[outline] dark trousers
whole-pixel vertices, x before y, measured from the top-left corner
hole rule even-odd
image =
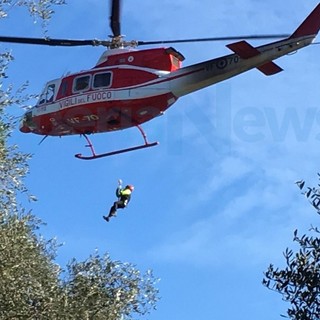
[[[126,206],[124,201],[123,200],[119,200],[115,202],[114,202],[113,206],[110,208],[109,217],[113,216],[115,215],[118,208],[125,208]]]

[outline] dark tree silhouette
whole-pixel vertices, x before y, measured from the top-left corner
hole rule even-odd
[[[313,233],[309,235],[305,234],[298,237],[298,230],[295,230],[293,240],[299,247],[297,251],[287,248],[284,253],[285,260],[286,264],[286,268],[277,268],[271,263],[266,272],[262,283],[268,288],[281,294],[284,300],[290,302],[291,307],[287,309],[287,317],[293,320],[320,320],[320,243],[319,230],[313,226],[309,231]],[[305,180],[300,180],[295,182],[309,202],[319,214],[320,194],[319,187],[305,187]]]

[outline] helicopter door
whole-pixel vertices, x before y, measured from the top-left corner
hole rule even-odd
[[[45,89],[41,95],[39,100],[39,104],[43,104],[53,102],[55,99],[58,86],[58,81],[53,81],[48,83],[47,84],[45,88]]]

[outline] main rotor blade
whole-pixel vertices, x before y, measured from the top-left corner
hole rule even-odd
[[[137,41],[138,46],[139,45],[150,45],[161,44],[180,43],[203,42],[216,41],[237,40],[242,40],[246,39],[250,40],[269,39],[273,39],[286,38],[290,36],[289,34],[276,34],[270,35],[272,34],[268,35],[255,35],[233,36],[225,36],[219,37],[205,38],[185,39],[175,40],[145,41]]]
[[[108,46],[110,43],[110,41],[103,41],[94,39],[92,40],[80,40],[58,39],[43,38],[11,37],[6,37],[0,36],[0,42],[18,43],[23,44],[47,45],[50,46],[87,46],[85,45],[96,46],[101,45]]]
[[[110,27],[112,31],[114,37],[117,37],[121,35],[120,18],[120,0],[111,0],[111,10],[110,23]]]
[[[5,42],[23,44],[48,45],[46,46],[66,46],[70,47],[75,46],[99,46],[112,47],[112,41],[106,40],[90,39],[92,40],[78,40],[62,39],[40,38],[14,37],[0,36],[0,42]],[[219,37],[205,38],[187,39],[147,41],[121,42],[124,46],[139,45],[155,45],[159,44],[182,43],[203,42],[216,41],[237,40],[252,39],[250,40],[267,39],[273,39],[286,38],[290,36],[289,34],[274,34],[272,35],[256,35],[234,36]]]

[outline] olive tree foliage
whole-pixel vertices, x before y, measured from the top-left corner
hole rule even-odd
[[[41,24],[44,30],[42,31],[47,32],[46,28],[49,21],[54,11],[52,5],[59,5],[64,4],[67,2],[64,0],[0,0],[0,18],[4,18],[7,17],[13,7],[23,7],[27,8],[30,15],[34,20],[34,22],[41,21]]]
[[[282,316],[295,320],[320,320],[320,232],[316,227],[312,227],[309,231],[313,233],[309,235],[305,234],[298,236],[298,230],[295,230],[293,240],[299,249],[295,251],[291,249],[287,248],[284,253],[286,268],[277,268],[271,263],[266,272],[262,283],[268,288],[281,294],[284,301],[289,302],[291,307],[287,309],[287,316]],[[319,189],[308,187],[306,192],[302,193],[309,199],[309,201],[319,214],[318,201],[320,194]],[[302,190],[305,182],[299,180],[298,185]]]
[[[157,280],[150,270],[143,274],[132,264],[111,260],[108,254],[100,255],[97,251],[84,261],[71,260],[64,269],[55,262],[59,245],[55,239],[46,240],[38,234],[41,223],[31,212],[27,212],[20,203],[25,194],[30,201],[36,199],[29,194],[24,179],[29,172],[28,161],[31,156],[20,151],[17,145],[11,143],[11,137],[13,130],[17,130],[17,120],[7,111],[13,106],[24,106],[32,96],[26,94],[26,85],[14,90],[12,85],[5,85],[8,81],[8,67],[13,57],[9,52],[0,52],[0,319],[8,320],[15,319],[93,319],[97,320],[104,319],[112,320],[129,319],[149,313],[156,305],[158,299]],[[52,14],[51,5],[63,3],[63,1],[10,1],[0,0],[0,18],[5,18],[7,9],[15,5],[26,6],[33,17],[48,20]]]
[[[28,168],[27,161],[30,156],[19,152],[17,145],[9,145],[8,141],[16,124],[16,119],[7,113],[8,108],[13,105],[21,105],[27,98],[26,96],[22,96],[24,87],[20,89],[13,95],[12,85],[5,89],[4,88],[3,79],[6,78],[6,74],[8,63],[12,60],[12,56],[8,52],[4,53],[0,53],[0,173],[0,211],[2,216],[6,217],[11,214],[18,214],[17,194],[23,192],[27,191],[22,179],[28,172]]]
[[[320,310],[320,238],[317,236],[312,236],[302,235],[300,238],[295,230],[294,235],[294,240],[301,248],[296,252],[287,248],[284,254],[285,260],[287,265],[285,269],[276,268],[271,264],[265,273],[265,277],[263,280],[263,284],[270,289],[282,294],[284,300],[290,302],[291,306],[287,311],[287,315],[290,319],[297,320],[319,320]],[[316,229],[312,229],[316,234],[320,232]]]
[[[0,52],[0,114],[1,118],[0,125],[0,168],[1,172],[0,179],[0,200],[2,204],[12,204],[3,208],[3,214],[13,213],[17,210],[16,195],[17,192],[26,192],[27,190],[24,185],[21,178],[25,176],[28,171],[27,160],[30,156],[19,152],[16,145],[7,146],[6,143],[16,125],[16,119],[10,117],[6,111],[10,106],[23,106],[25,102],[35,96],[23,94],[28,84],[23,85],[14,92],[13,86],[10,84],[5,87],[5,81],[8,77],[7,72],[8,66],[13,57],[10,52]],[[66,2],[63,0],[0,0],[0,19],[4,19],[9,15],[13,7],[26,7],[35,22],[40,21],[44,32],[48,22],[54,12],[53,5],[60,5]]]
[[[21,217],[13,216],[8,217],[0,223],[0,319],[8,320],[15,319],[87,319],[98,320],[106,319],[111,320],[132,319],[137,315],[141,316],[147,314],[155,307],[158,300],[158,291],[155,287],[158,280],[153,275],[151,271],[142,274],[134,265],[113,260],[106,254],[100,256],[97,252],[84,261],[70,260],[65,271],[54,262],[57,246],[55,239],[47,241],[38,236],[35,231],[39,226],[39,222],[30,213]]]
[[[0,319],[50,319],[50,313],[55,318],[59,318],[54,316],[59,314],[56,305],[59,298],[59,277],[60,269],[53,261],[54,252],[50,246],[50,241],[46,242],[35,235],[34,229],[38,224],[34,217],[29,214],[22,217],[12,216],[7,217],[1,221],[0,230]]]
[[[112,320],[121,319],[131,319],[132,314],[144,315],[154,308],[158,299],[158,291],[155,287],[157,281],[150,270],[143,274],[133,265],[129,263],[123,263],[119,261],[112,261],[108,255],[100,256],[97,252],[82,263],[72,260],[68,265],[67,275],[64,279],[62,284],[65,309],[64,310],[65,314],[72,314],[75,319],[108,319]]]

